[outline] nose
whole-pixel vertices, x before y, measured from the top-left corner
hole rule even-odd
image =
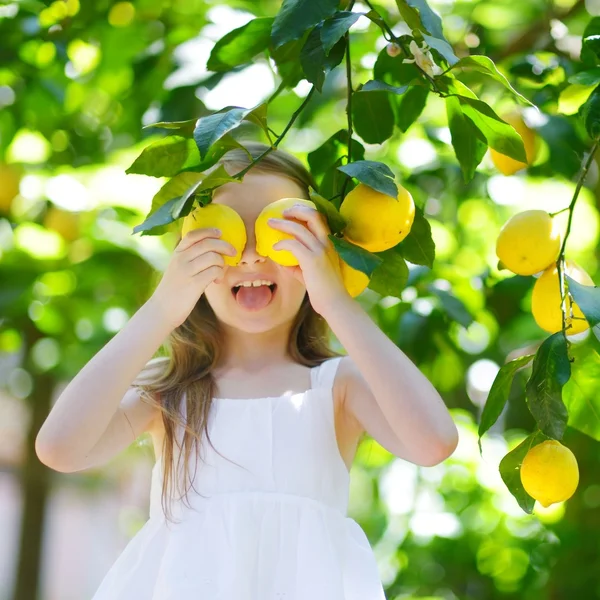
[[[246,264],[264,263],[267,260],[266,257],[260,255],[256,250],[256,241],[254,231],[249,232],[247,226],[247,241],[244,249],[241,256],[240,260],[239,265]]]

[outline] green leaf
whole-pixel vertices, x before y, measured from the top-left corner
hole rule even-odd
[[[334,46],[345,34],[350,28],[364,13],[348,11],[338,11],[331,17],[323,22],[321,30],[320,29],[322,43],[325,54],[328,54]]]
[[[199,119],[194,132],[194,138],[200,153],[201,159],[205,157],[211,145],[223,137],[223,136],[239,126],[246,116],[254,110],[238,107],[227,107],[215,113]]]
[[[376,190],[388,195],[397,200],[398,190],[394,179],[394,175],[390,168],[385,164],[380,162],[367,160],[357,161],[338,167],[339,170]]]
[[[177,175],[168,180],[155,195],[153,198],[151,208],[152,211],[156,210],[170,199],[182,196],[189,188],[202,180],[206,176],[202,173],[186,172]]]
[[[447,315],[467,329],[474,321],[474,319],[461,300],[452,294],[433,285],[429,285],[428,290],[436,296],[438,297]]]
[[[586,65],[592,66],[598,63],[598,44],[597,37],[600,33],[600,17],[594,17],[587,24],[582,37],[582,43],[580,57],[582,62]]]
[[[192,139],[174,135],[165,137],[147,146],[126,171],[126,173],[142,174],[157,177],[171,177],[187,168],[197,167],[201,162],[197,147]]]
[[[508,489],[515,498],[522,509],[528,514],[532,514],[536,500],[528,494],[523,487],[520,476],[520,471],[523,460],[531,448],[548,439],[550,439],[543,432],[536,430],[526,438],[515,448],[504,456],[500,463],[499,468],[500,474]]]
[[[574,360],[571,367],[571,377],[563,389],[563,399],[569,415],[568,420],[568,426],[578,430],[600,442],[600,396],[598,392],[598,381],[600,381],[600,356],[590,343],[579,343],[571,345],[571,350]]]
[[[407,237],[394,248],[407,260],[414,264],[426,266],[432,269],[435,258],[435,245],[432,237],[430,224],[424,216],[422,209],[416,207],[414,220],[409,233]]]
[[[568,415],[565,405],[563,404],[561,390],[570,377],[570,365],[565,337],[561,331],[550,336],[539,347],[534,358],[532,374],[526,385],[527,404],[541,431],[551,438],[558,440],[562,439],[567,423]]]
[[[524,146],[522,139],[512,126],[502,120],[485,102],[465,96],[458,95],[463,113],[472,120],[475,125],[482,133],[485,137],[490,147],[501,153],[524,163],[527,162]]]
[[[594,89],[594,90],[581,109],[582,115],[586,129],[591,138],[595,140],[600,136],[600,85]]]
[[[486,138],[469,117],[465,116],[462,110],[459,99],[453,96],[447,96],[445,100],[448,123],[451,135],[452,143],[456,157],[460,165],[463,176],[464,182],[467,183],[473,179],[477,167],[481,162],[486,152],[488,147]]]
[[[391,85],[382,81],[376,80],[368,80],[360,89],[360,91],[385,91],[394,93],[399,95],[404,94],[408,89],[409,91],[409,86],[405,85],[400,87]]]
[[[406,0],[406,3],[413,8],[418,9],[420,20],[425,29],[436,38],[441,40],[445,40],[442,27],[442,21],[439,15],[431,9],[425,0]]]
[[[373,144],[381,144],[393,134],[394,128],[394,115],[387,92],[375,91],[359,91],[352,94],[352,114],[356,132],[358,133],[365,142]]]
[[[426,104],[429,93],[429,89],[421,86],[411,86],[407,92],[400,99],[395,114],[395,122],[402,132],[406,132],[417,119],[422,112]]]
[[[482,453],[481,438],[496,422],[504,409],[507,402],[514,377],[517,371],[527,366],[535,356],[531,354],[522,356],[503,365],[498,372],[490,390],[484,407],[481,416],[478,432],[479,439],[478,442],[481,455]]]
[[[133,233],[142,232],[142,235],[157,235],[152,231],[160,226],[164,226],[174,222],[176,219],[172,213],[173,209],[179,202],[181,198],[173,198],[164,204],[156,211],[148,215],[142,223],[134,227]]]
[[[454,53],[452,48],[448,42],[444,39],[439,39],[435,37],[430,36],[426,34],[422,34],[424,39],[430,47],[434,49],[447,61],[449,65],[455,64],[459,59]]]
[[[589,35],[582,40],[582,45],[585,46],[586,50],[589,51],[595,55],[596,59],[600,58],[600,35],[596,34],[594,35]]]
[[[309,82],[313,83],[318,91],[322,91],[326,73],[330,72],[334,68],[342,61],[346,45],[344,39],[340,39],[334,46],[329,55],[326,55],[321,36],[321,31],[324,24],[318,24],[310,33],[300,53],[300,61],[306,78]]]
[[[402,63],[402,56],[390,57],[384,48],[380,52],[373,69],[373,75],[376,80],[395,86],[416,85],[425,85],[420,72],[414,63]]]
[[[135,233],[142,230],[142,235],[157,235],[152,230],[159,226],[167,225],[179,218],[188,214],[193,202],[195,195],[203,194],[206,198],[216,188],[226,183],[233,182],[239,182],[241,181],[230,176],[225,169],[224,165],[220,165],[213,172],[198,181],[192,183],[181,196],[173,198],[160,206],[155,212],[151,212],[141,224],[136,226],[133,231]],[[182,178],[181,183],[185,182]]]
[[[228,71],[237,66],[251,62],[256,55],[266,49],[270,43],[271,31],[274,19],[270,17],[259,17],[228,33],[218,41],[213,48],[206,65],[207,69],[211,71]]]
[[[310,199],[315,203],[319,212],[323,214],[327,220],[329,226],[332,233],[341,233],[346,225],[346,221],[335,207],[333,203],[312,190],[309,190]]]
[[[494,62],[489,57],[481,55],[471,55],[462,58],[451,67],[452,69],[468,67],[488,75],[500,83],[521,100],[529,105],[534,106],[530,101],[513,88],[509,81],[506,78],[497,68]]]
[[[408,280],[409,270],[405,261],[401,255],[392,249],[390,249],[376,254],[384,260],[372,273],[368,286],[369,288],[383,296],[391,296],[400,298]]]
[[[253,109],[244,117],[244,120],[252,122],[260,127],[268,138],[270,134],[268,126],[267,118],[268,108],[268,103],[264,102]]]
[[[573,75],[568,78],[568,82],[573,84],[590,86],[600,84],[600,67],[596,67],[591,69],[579,72]]]
[[[301,38],[287,43],[277,48],[270,48],[270,52],[271,58],[275,61],[279,75],[286,86],[292,88],[296,86],[298,82],[304,78],[304,74],[300,60],[300,54],[310,32],[307,30]]]
[[[158,122],[143,126],[142,129],[153,128],[160,128],[172,130],[176,130],[181,137],[192,137],[198,118],[184,120],[186,121],[164,122]]]
[[[423,27],[422,25],[420,16],[417,10],[410,5],[410,3],[405,0],[396,0],[396,4],[398,8],[400,14],[403,19],[412,31],[419,30]]]
[[[286,43],[299,38],[310,28],[316,25],[336,12],[340,0],[283,0],[283,4],[276,16],[273,24],[271,36],[274,47],[278,48]]]
[[[319,147],[308,154],[307,159],[313,176],[318,176],[322,175],[333,166],[340,159],[347,157],[348,150],[347,145],[348,137],[348,133],[346,129],[339,130],[329,138]],[[352,161],[364,159],[364,148],[360,142],[352,138],[351,149],[352,147]]]
[[[368,251],[359,246],[353,244],[342,238],[329,234],[328,237],[331,241],[335,249],[344,261],[353,268],[358,270],[369,276],[373,273],[374,269],[380,265],[383,259],[379,256]]]
[[[596,286],[589,286],[583,285],[573,279],[567,274],[565,274],[568,286],[568,289],[570,293],[591,327],[600,323],[600,289]]]

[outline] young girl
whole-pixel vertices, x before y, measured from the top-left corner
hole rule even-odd
[[[104,578],[92,600],[381,600],[385,598],[372,549],[361,527],[347,515],[350,467],[361,435],[367,433],[396,456],[423,466],[435,465],[449,456],[457,445],[457,430],[442,400],[428,380],[377,326],[344,288],[324,218],[311,207],[294,207],[272,226],[295,236],[274,246],[294,253],[300,265],[286,268],[256,253],[253,224],[262,207],[282,197],[307,197],[312,178],[297,158],[275,149],[246,175],[242,183],[229,183],[217,189],[212,202],[228,204],[242,216],[249,237],[238,266],[224,266],[223,255],[236,251],[213,230],[195,229],[178,243],[167,269],[152,296],[117,335],[82,369],[60,396],[39,433],[35,446],[41,460],[56,471],[71,472],[105,464],[144,432],[152,434],[157,460],[152,474],[150,516]],[[235,149],[219,161],[232,175],[249,164],[248,155]],[[330,328],[348,354],[343,356],[329,349]],[[168,337],[169,357],[150,359]],[[246,143],[253,157],[267,148],[262,144]],[[258,287],[235,287],[241,282],[260,282]]]

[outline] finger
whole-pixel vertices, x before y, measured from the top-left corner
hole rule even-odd
[[[211,252],[216,252],[234,257],[237,253],[233,245],[226,241],[218,238],[204,238],[187,249],[187,252],[181,257],[189,262],[206,253]]]
[[[225,267],[224,257],[219,252],[209,251],[201,254],[188,263],[188,268],[191,270],[192,276],[212,266]]]
[[[318,211],[314,208],[299,204],[291,207],[283,211],[283,215],[292,217],[305,222],[308,228],[319,241],[322,245],[327,245],[331,243],[328,237],[330,231],[325,217]]]
[[[278,242],[272,246],[274,250],[287,250],[291,252],[296,258],[300,263],[310,259],[311,250],[303,244],[297,240],[287,239]]]
[[[268,224],[278,230],[284,231],[292,235],[297,239],[302,242],[304,246],[314,251],[320,249],[321,245],[319,241],[305,225],[286,219],[269,219]]]
[[[215,228],[199,228],[187,232],[176,248],[176,251],[180,252],[185,250],[194,244],[202,240],[209,238],[218,238],[221,236],[221,232]]]

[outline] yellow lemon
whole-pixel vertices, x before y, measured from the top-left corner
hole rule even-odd
[[[57,232],[67,241],[73,241],[80,237],[80,215],[76,213],[59,208],[55,206],[50,206],[44,217],[43,222],[44,227]]]
[[[490,148],[490,154],[492,161],[498,170],[505,175],[512,175],[534,161],[537,154],[538,145],[536,133],[526,125],[519,112],[510,112],[510,113],[502,115],[502,119],[512,126],[522,138],[528,163],[521,162]]]
[[[237,252],[235,256],[222,255],[226,265],[234,266],[238,264],[247,241],[246,229],[242,218],[234,209],[226,205],[212,202],[202,207],[198,207],[191,211],[184,219],[181,234],[183,238],[189,231],[200,228],[216,228],[220,229],[222,233],[221,238],[233,245]]]
[[[316,205],[312,201],[301,198],[282,198],[265,206],[257,218],[255,222],[256,250],[259,255],[267,257],[284,266],[294,266],[299,264],[297,258],[290,251],[281,249],[279,250],[273,249],[273,245],[280,241],[288,239],[295,239],[293,235],[287,233],[272,227],[268,224],[268,219],[273,218],[290,220],[305,225],[305,222],[288,217],[282,216],[284,211],[296,204],[302,204],[316,209]]]
[[[561,236],[556,223],[546,211],[536,209],[521,212],[513,216],[505,223],[501,229],[496,242],[496,253],[501,262],[514,273],[522,275],[531,275],[547,268],[559,255],[561,243]]]
[[[395,246],[405,238],[409,233],[413,223],[415,214],[415,205],[411,194],[399,184],[397,200],[362,183],[348,193],[340,207],[340,214],[346,219],[347,223],[343,233],[349,241],[371,252],[380,252]]]
[[[537,324],[543,329],[551,333],[556,333],[562,329],[562,318],[558,271],[555,263],[543,272],[534,285],[532,293],[532,313]],[[588,323],[580,309],[574,301],[572,307],[574,319],[570,318],[571,306],[570,296],[566,296],[566,334],[571,335],[582,332],[589,328]],[[565,270],[570,277],[582,285],[595,286],[589,274],[572,260],[566,260]]]
[[[578,464],[575,456],[571,450],[556,440],[547,440],[530,449],[523,460],[520,471],[520,477],[525,491],[539,502],[542,506],[547,507],[554,503],[565,501],[573,495],[579,483],[579,473]]]
[[[341,274],[344,285],[349,294],[354,298],[364,291],[369,284],[370,278],[364,273],[350,266],[340,257],[339,260]]]

